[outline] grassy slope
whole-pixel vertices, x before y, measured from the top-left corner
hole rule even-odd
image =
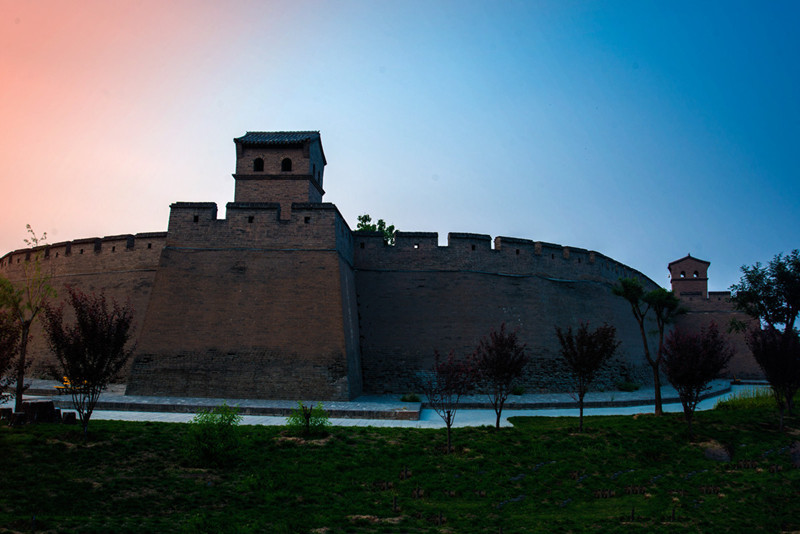
[[[0,471],[5,478],[0,499],[0,531],[81,532],[460,532],[576,532],[774,532],[800,529],[800,469],[792,469],[787,446],[799,439],[798,418],[787,418],[788,432],[778,433],[774,409],[752,409],[698,413],[695,440],[692,444],[678,415],[593,417],[586,420],[587,431],[579,436],[573,418],[513,418],[515,426],[496,433],[488,428],[454,430],[455,455],[443,455],[444,430],[337,428],[324,440],[309,442],[286,438],[279,427],[242,427],[242,446],[234,461],[225,467],[199,468],[184,458],[182,442],[185,424],[91,422],[89,444],[83,444],[79,428],[42,424],[18,429],[0,428]],[[735,451],[731,464],[705,459],[700,443],[716,441]],[[405,468],[411,472],[409,478],[400,478]],[[440,512],[445,525],[437,525]]]

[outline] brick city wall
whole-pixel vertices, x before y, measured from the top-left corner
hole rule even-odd
[[[279,204],[227,204],[227,219],[217,219],[215,204],[178,203],[172,206],[167,241],[156,278],[142,338],[127,389],[129,395],[220,396],[232,398],[317,398],[345,400],[361,393],[352,269],[352,238],[349,230],[333,204],[294,204],[289,219],[281,220]]]
[[[32,250],[28,249],[14,251],[0,258],[0,273],[18,286],[24,282],[23,263],[34,254],[40,253],[42,270],[51,276],[51,284],[58,293],[53,305],[63,302],[67,295],[66,286],[72,285],[87,293],[99,293],[103,290],[107,299],[112,299],[121,304],[130,303],[134,311],[134,342],[138,342],[157,267],[160,254],[166,239],[166,232],[93,238],[57,243]],[[37,320],[34,324],[29,349],[29,356],[32,363],[30,375],[36,377],[48,377],[47,370],[55,362],[48,348],[42,331],[41,322]],[[131,362],[123,373],[127,375]]]
[[[527,389],[565,390],[567,385],[566,369],[559,363],[559,346],[554,327],[576,327],[584,320],[597,327],[604,322],[614,325],[622,342],[618,357],[596,384],[600,387],[611,387],[624,378],[647,384],[652,378],[644,360],[638,327],[626,301],[611,294],[611,288],[620,277],[637,277],[648,291],[658,286],[642,274],[596,252],[521,239],[497,237],[492,248],[490,236],[470,234],[448,234],[448,246],[439,247],[437,234],[398,232],[395,246],[386,246],[379,234],[354,234],[356,283],[361,333],[361,354],[365,390],[372,392],[405,392],[418,390],[419,371],[432,368],[434,349],[445,355],[452,349],[459,355],[472,353],[481,338],[505,322],[508,329],[517,330],[534,361],[525,380]]]

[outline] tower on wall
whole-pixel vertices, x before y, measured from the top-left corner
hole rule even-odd
[[[319,132],[310,131],[298,132],[247,132],[244,136],[234,139],[236,150],[235,192],[234,203],[252,203],[275,202],[281,205],[281,219],[290,219],[291,203],[320,203],[324,194],[323,185],[323,176],[326,163]]]
[[[126,389],[128,395],[160,395],[193,397],[313,399],[348,400],[360,394],[362,386],[351,230],[334,205],[322,203],[322,178],[325,161],[319,132],[250,132],[234,140],[236,148],[235,201],[227,204],[224,219],[218,219],[216,203],[178,202],[171,205],[169,224]]]
[[[672,290],[676,296],[683,300],[696,298],[704,300],[708,298],[708,277],[707,272],[711,262],[692,257],[690,254],[680,259],[672,262],[667,265],[670,272],[671,284]]]

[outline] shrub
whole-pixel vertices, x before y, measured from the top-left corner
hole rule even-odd
[[[616,386],[619,391],[626,392],[631,392],[636,391],[640,389],[640,385],[634,382],[630,381],[624,381],[623,382],[619,382]]]
[[[760,408],[772,408],[775,401],[771,389],[766,387],[753,387],[738,391],[727,398],[716,402],[714,409],[723,410],[734,410]]]
[[[237,407],[231,407],[224,403],[212,409],[200,412],[193,418],[188,427],[186,447],[189,458],[203,464],[223,464],[234,456],[239,444],[239,437],[238,426],[242,418]]]
[[[519,385],[515,385],[511,390],[511,394],[513,395],[517,395],[517,396],[525,394],[526,390],[523,386]]]
[[[417,394],[413,393],[409,393],[402,396],[401,399],[402,402],[409,402],[418,403],[420,402],[420,398]]]
[[[293,411],[287,419],[287,427],[292,434],[305,437],[321,437],[327,435],[330,424],[329,418],[327,413],[323,408],[322,402],[318,402],[316,406],[306,406],[300,401],[298,401],[298,408]]]

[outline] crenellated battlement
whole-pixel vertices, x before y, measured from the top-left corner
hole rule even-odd
[[[596,251],[533,240],[502,236],[497,236],[493,242],[489,234],[449,233],[446,246],[438,246],[438,232],[396,232],[394,245],[385,244],[381,232],[355,232],[353,236],[355,249],[355,268],[363,270],[426,270],[455,271],[463,270],[503,275],[536,276],[581,280],[600,280],[614,283],[620,278],[634,277],[640,280],[647,286],[657,287],[655,283],[642,273]]]
[[[54,243],[32,248],[18,249],[8,253],[0,258],[0,271],[13,282],[22,276],[23,263],[30,260],[36,254],[40,254],[44,267],[50,270],[54,277],[71,275],[80,272],[106,272],[147,268],[156,269],[160,252],[166,241],[167,232],[129,234],[101,237],[92,237]]]
[[[282,213],[282,206],[278,203],[235,202],[226,204],[226,218],[217,218],[217,206],[213,203],[192,203],[180,202],[172,204],[167,235],[166,246],[174,248],[268,250],[280,249],[287,250],[339,250],[348,257],[348,262],[352,262],[352,236],[348,226],[334,204],[326,203],[292,203],[288,216]]]

